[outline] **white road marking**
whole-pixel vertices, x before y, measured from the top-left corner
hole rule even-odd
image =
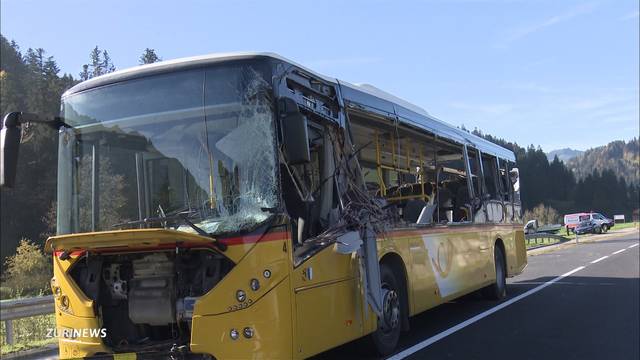
[[[640,244],[637,243],[635,244],[634,244],[628,247],[628,248],[632,248],[637,246]]]
[[[613,252],[612,255],[621,253],[622,252],[626,250],[626,248],[623,248],[623,249]]]
[[[590,262],[592,264],[594,264],[603,260],[609,257],[610,256],[604,256],[600,258]]]
[[[386,359],[389,360],[399,360],[411,355],[452,334],[488,316],[512,304],[537,292],[552,284],[585,268],[585,266],[580,266],[545,283],[511,299],[502,303],[471,318],[427,339]]]

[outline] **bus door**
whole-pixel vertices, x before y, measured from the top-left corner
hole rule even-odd
[[[339,219],[339,197],[336,182],[332,175],[335,169],[334,135],[337,131],[332,124],[324,124],[309,117],[308,128],[308,138],[310,145],[310,162],[290,167],[292,174],[300,188],[308,192],[306,201],[301,204],[293,204],[291,192],[283,195],[292,220],[293,264],[291,281],[295,299],[296,337],[294,352],[300,357],[306,357],[325,350],[361,336],[363,329],[363,308],[360,293],[357,258],[355,254],[340,254],[334,250],[334,239],[322,232]],[[283,182],[283,191],[292,192],[291,187],[286,187],[286,178]]]

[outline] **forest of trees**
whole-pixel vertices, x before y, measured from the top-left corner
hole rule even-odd
[[[587,150],[582,154],[567,161],[567,165],[573,172],[579,180],[585,179],[595,171],[602,172],[609,169],[620,177],[624,178],[627,183],[636,185],[640,184],[640,153],[640,141],[635,138],[629,142],[619,141],[614,141],[606,145]]]
[[[596,166],[592,165],[592,149],[575,159],[570,160],[571,165],[567,166],[556,157],[550,162],[542,150],[532,145],[525,149],[516,144],[483,133],[476,128],[472,133],[514,151],[521,178],[521,197],[525,209],[530,210],[538,205],[543,204],[556,210],[561,214],[591,210],[603,213],[611,217],[615,214],[623,214],[630,220],[633,210],[639,208],[640,196],[640,187],[637,174],[639,165],[638,148],[638,140],[634,139],[628,142],[616,141],[598,149],[605,149],[604,153],[609,154],[607,160],[602,160],[605,156],[597,157]],[[610,147],[627,150],[614,152],[605,150]],[[615,167],[623,162],[627,165]],[[631,157],[635,153],[635,160]]]
[[[522,181],[521,193],[525,209],[532,209],[540,204],[554,208],[560,213],[588,210],[601,211],[609,215],[623,213],[630,217],[632,210],[638,207],[638,141],[611,143],[604,151],[608,160],[594,160],[593,165],[583,166],[582,162],[591,161],[591,155],[587,152],[568,167],[556,158],[550,163],[542,149],[531,146],[526,149],[476,130],[474,133],[515,151]],[[44,126],[26,126],[20,151],[17,185],[12,189],[2,189],[0,193],[1,207],[0,241],[3,258],[14,253],[22,238],[30,239],[33,243],[42,246],[47,236],[55,232],[55,222],[57,134]],[[28,49],[23,52],[16,43],[0,35],[0,115],[12,111],[27,111],[53,116],[59,113],[61,93],[80,81],[111,72],[116,69],[108,52],[97,46],[89,51],[89,61],[80,70],[76,78],[71,74],[62,74],[54,58],[41,49]],[[146,48],[138,59],[140,65],[161,60],[154,49]],[[621,158],[635,173],[616,167],[612,168],[602,165]],[[604,155],[596,159],[605,159]]]

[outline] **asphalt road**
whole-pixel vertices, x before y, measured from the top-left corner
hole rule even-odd
[[[640,359],[640,310],[639,288],[640,283],[639,238],[637,231],[616,239],[585,243],[530,257],[528,266],[523,274],[508,280],[508,298],[500,302],[485,301],[474,294],[428,311],[411,319],[411,330],[402,336],[398,352],[390,359],[633,359]],[[317,359],[371,358],[366,341],[358,340],[319,355]]]

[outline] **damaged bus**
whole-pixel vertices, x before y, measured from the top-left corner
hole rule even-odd
[[[506,278],[522,272],[526,264],[517,168],[513,152],[436,119],[420,108],[368,85],[354,85],[321,75],[274,54],[243,54],[205,56],[150,64],[97,77],[74,86],[63,95],[60,116],[52,120],[21,112],[8,113],[2,124],[1,185],[14,185],[22,124],[37,123],[58,129],[57,235],[48,239],[44,249],[53,255],[52,293],[54,298],[60,358],[182,358],[186,359],[305,358],[366,335],[380,354],[392,354],[402,331],[409,331],[409,317],[475,290],[494,300],[506,295]]]

